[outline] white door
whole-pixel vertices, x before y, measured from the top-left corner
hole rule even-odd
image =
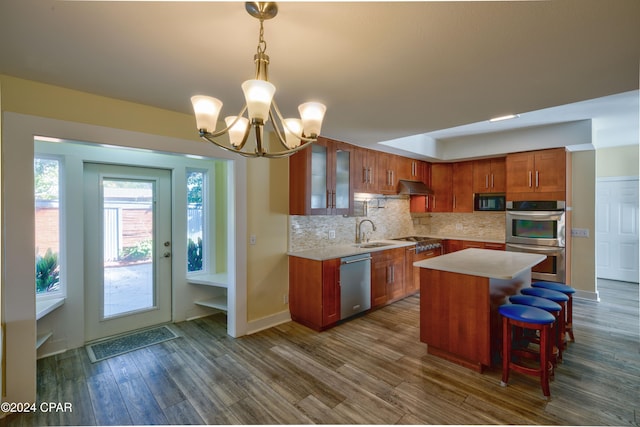
[[[596,274],[598,278],[635,282],[639,282],[639,240],[638,223],[639,219],[638,206],[638,179],[626,179],[624,180],[598,180],[596,188]]]
[[[137,329],[171,321],[171,174],[168,170],[86,163],[84,168],[85,268],[85,338],[87,342]]]

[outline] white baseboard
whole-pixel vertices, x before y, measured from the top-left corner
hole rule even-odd
[[[590,291],[578,290],[577,288],[576,292],[573,297],[576,298],[584,299],[598,302],[600,301],[599,294],[596,290],[595,292]]]
[[[290,312],[288,310],[255,320],[248,322],[247,327],[247,335],[251,334],[273,327],[286,322],[291,321]]]

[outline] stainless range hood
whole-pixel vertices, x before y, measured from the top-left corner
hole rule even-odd
[[[398,194],[403,195],[432,195],[433,191],[429,188],[421,181],[399,180],[398,185]]]

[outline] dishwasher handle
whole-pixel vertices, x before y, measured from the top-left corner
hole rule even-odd
[[[341,261],[341,265],[351,264],[364,261],[372,260],[372,257],[370,256],[368,257],[366,257],[353,260]]]

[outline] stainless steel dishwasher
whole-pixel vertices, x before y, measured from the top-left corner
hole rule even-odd
[[[346,257],[341,259],[340,274],[341,304],[341,314],[340,319],[344,319],[361,312],[367,310],[371,307],[371,257],[369,253]]]

